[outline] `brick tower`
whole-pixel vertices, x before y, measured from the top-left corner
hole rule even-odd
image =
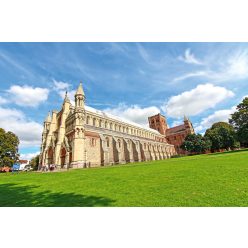
[[[166,120],[165,116],[164,116],[159,113],[159,114],[149,117],[148,116],[149,123],[149,127],[156,130],[161,134],[165,135],[166,133],[166,131],[169,127]]]

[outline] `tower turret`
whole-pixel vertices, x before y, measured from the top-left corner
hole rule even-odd
[[[194,133],[194,129],[192,124],[188,117],[185,115],[184,116],[184,124],[186,131],[187,129],[187,134],[193,134]]]
[[[84,110],[85,97],[83,89],[82,82],[80,82],[79,86],[75,94],[75,107],[73,115],[74,122],[73,120],[74,126],[74,132],[72,146],[73,147],[72,154],[72,161],[71,166],[75,168],[82,167],[86,164],[86,158],[85,135],[84,123],[85,121],[85,108]]]
[[[84,108],[85,98],[84,90],[83,89],[82,82],[80,82],[79,86],[75,94],[75,108]]]

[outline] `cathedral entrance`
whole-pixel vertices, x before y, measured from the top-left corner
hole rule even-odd
[[[47,155],[47,159],[48,165],[53,164],[54,159],[53,156],[54,158],[53,148],[51,147],[49,147]]]
[[[64,148],[62,148],[60,152],[60,156],[61,166],[63,167],[65,165],[66,161],[66,149]]]

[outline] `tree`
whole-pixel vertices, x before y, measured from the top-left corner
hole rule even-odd
[[[231,115],[231,119],[229,119],[229,122],[233,127],[236,132],[237,138],[243,146],[248,147],[248,97],[247,97],[243,99],[243,100],[237,107],[235,112]]]
[[[211,144],[210,140],[206,138],[199,134],[190,134],[188,135],[187,135],[182,145],[181,146],[182,149],[187,151],[189,152],[196,153],[198,154],[203,153],[211,148]]]
[[[33,157],[30,161],[29,165],[35,170],[39,169],[38,168],[39,162],[39,155],[38,155],[34,157]]]
[[[6,132],[4,129],[0,128],[0,166],[12,166],[14,162],[16,162],[19,158],[18,150],[19,140],[17,136],[13,133],[11,132]]]
[[[235,142],[235,132],[232,126],[229,124],[225,122],[216,122],[218,123],[214,123],[211,128],[207,129],[204,136],[210,140],[212,144],[211,149],[212,151],[222,149],[227,149],[234,148]]]

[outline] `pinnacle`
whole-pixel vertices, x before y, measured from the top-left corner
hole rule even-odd
[[[51,122],[51,119],[50,110],[46,119],[46,122]]]
[[[84,95],[84,91],[83,88],[82,83],[81,81],[75,95]]]
[[[64,102],[69,102],[70,104],[70,99],[68,98],[67,91],[66,91],[65,95]]]

